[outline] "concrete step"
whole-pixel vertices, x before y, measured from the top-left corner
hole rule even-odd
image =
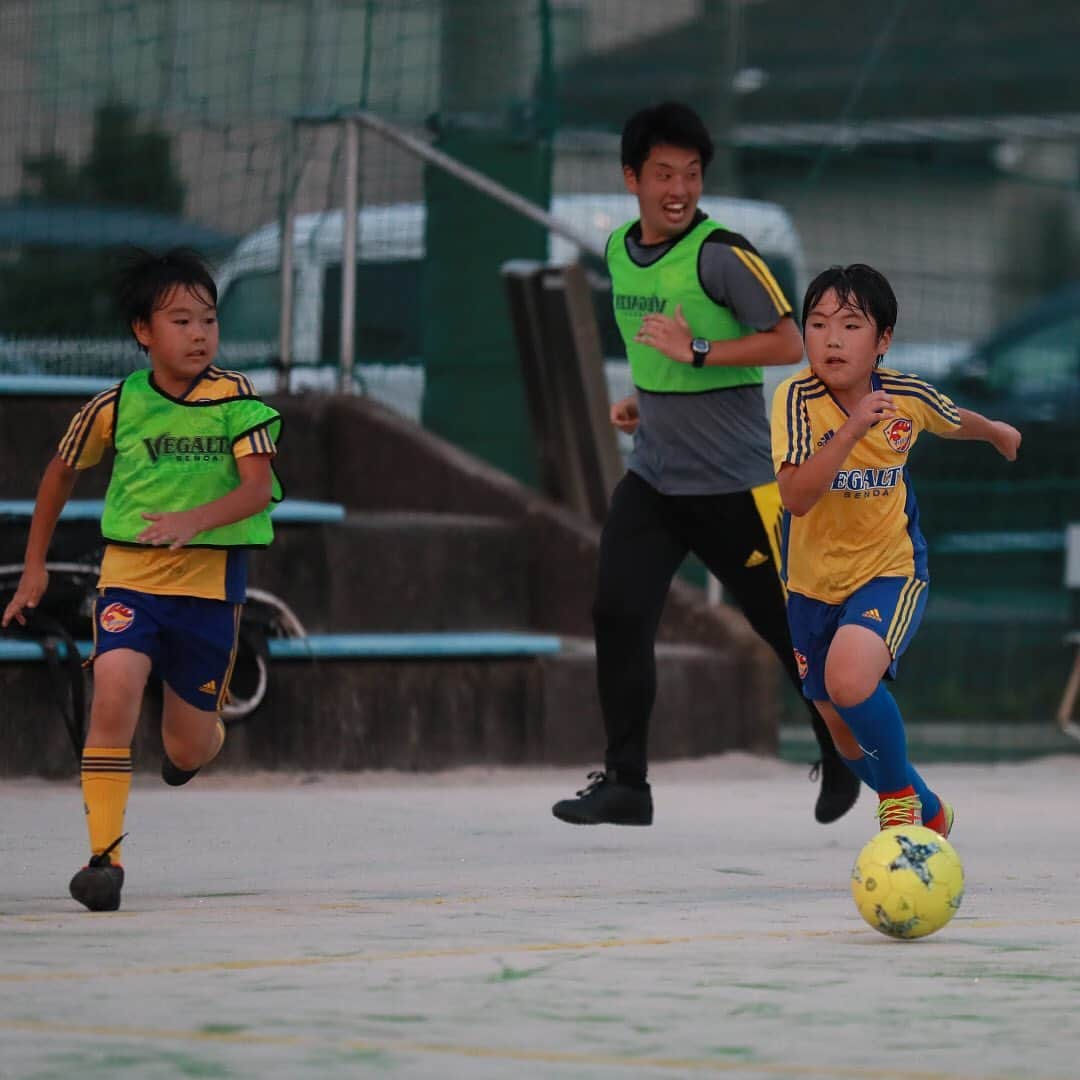
[[[289,514],[289,499],[275,515],[275,543],[268,549],[252,553],[250,582],[284,599],[311,632],[332,631],[476,630],[526,628],[530,623],[528,532],[523,524],[497,517],[429,512],[345,512],[337,505],[335,518]],[[50,550],[51,561],[97,561],[100,553],[100,503],[76,499],[58,524]],[[22,563],[32,502],[8,502],[0,505],[0,564]],[[298,509],[332,504],[309,504],[291,500]]]
[[[494,517],[440,513],[351,511],[340,524],[277,528],[274,546],[253,556],[251,584],[277,594],[292,607],[309,632],[334,631],[476,630],[526,628],[530,623],[528,534],[523,524]]]
[[[562,651],[556,655],[506,659],[275,660],[270,667],[267,699],[251,717],[232,728],[219,767],[232,769],[331,770],[390,769],[428,771],[473,764],[579,764],[584,772],[603,761],[604,733],[595,686],[595,667],[591,641],[564,639]],[[700,756],[738,749],[774,754],[776,723],[732,653],[698,646],[660,644],[657,648],[659,687],[650,736],[651,760]],[[78,767],[49,691],[47,666],[40,662],[14,661],[0,664],[0,691],[7,706],[0,714],[0,740],[9,752],[0,759],[0,775],[75,775]],[[152,773],[160,767],[160,703],[149,694],[135,742],[135,768]]]

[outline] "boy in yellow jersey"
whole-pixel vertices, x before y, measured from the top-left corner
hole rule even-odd
[[[259,400],[245,376],[212,366],[219,339],[216,284],[200,255],[180,248],[159,256],[136,251],[119,278],[118,299],[124,318],[151,365],[91,399],[73,419],[40,483],[20,583],[0,622],[25,622],[24,610],[35,607],[47,588],[46,556],[57,521],[81,470],[97,464],[108,447],[116,451],[102,521],[105,548],[95,612],[94,693],[81,773],[91,852],[90,861],[70,880],[71,895],[91,910],[117,910],[124,878],[120,846],[131,777],[131,746],[147,678],[154,672],[163,679],[163,778],[172,785],[182,785],[220,752],[226,733],[220,717],[235,656],[241,607],[245,598],[247,548],[266,546],[273,537],[267,507],[282,496],[271,464],[280,427],[279,414]]]
[[[882,679],[895,677],[898,661],[913,637],[925,608],[928,580],[926,551],[906,458],[921,432],[989,442],[1008,460],[1015,460],[1022,436],[1015,428],[958,407],[923,379],[878,367],[889,346],[897,316],[897,301],[886,278],[867,265],[826,269],[810,285],[803,304],[804,339],[810,365],[777,387],[772,408],[772,455],[784,506],[783,555],[791,636],[806,695],[822,713],[849,768],[879,795],[878,817],[882,828],[920,822],[947,836],[953,823],[953,809],[932,792],[908,761],[903,720]]]

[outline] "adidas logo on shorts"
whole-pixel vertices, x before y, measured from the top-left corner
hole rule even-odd
[[[199,686],[200,691],[210,694],[217,694],[217,687],[216,680],[212,679]]]

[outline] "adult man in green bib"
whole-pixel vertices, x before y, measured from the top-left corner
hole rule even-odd
[[[627,472],[615,489],[602,536],[593,613],[599,691],[607,738],[604,771],[590,773],[587,788],[552,807],[556,818],[575,824],[651,825],[654,810],[647,775],[647,736],[656,690],[654,639],[671,579],[689,551],[695,553],[724,586],[760,636],[775,650],[797,691],[800,681],[786,621],[778,548],[781,507],[771,464],[769,427],[763,397],[762,366],[795,364],[802,356],[802,342],[791,308],[768,268],[748,240],[713,221],[697,208],[714,145],[701,119],[684,104],[668,103],[638,111],[623,127],[621,152],[625,184],[638,200],[640,217],[614,231],[606,247],[615,317],[626,348],[637,393],[611,406],[611,423],[635,437]],[[817,820],[828,823],[842,816],[856,800],[860,781],[844,767],[821,717],[809,706],[820,750],[822,785],[815,810]]]

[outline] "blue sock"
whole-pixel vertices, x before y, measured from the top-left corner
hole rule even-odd
[[[877,780],[879,793],[897,791],[911,785],[905,735],[902,717],[893,697],[881,682],[869,697],[857,705],[844,707],[833,704],[839,714],[851,730],[864,752],[872,761],[872,767]]]
[[[842,760],[848,769],[856,775],[865,785],[877,792],[877,781],[872,759],[865,756],[855,759],[850,759],[840,755]]]
[[[909,783],[914,787],[920,798],[922,808],[921,813],[922,820],[924,824],[935,816],[941,808],[941,804],[937,795],[930,790],[921,776],[909,762],[908,767]]]
[[[922,820],[926,822],[936,816],[941,806],[938,796],[928,788],[925,781],[914,767],[909,762],[908,769],[909,784],[914,787],[920,799],[922,810]],[[876,792],[878,788],[876,773],[873,760],[866,756],[856,759],[849,759],[841,756],[841,760],[863,783]]]

